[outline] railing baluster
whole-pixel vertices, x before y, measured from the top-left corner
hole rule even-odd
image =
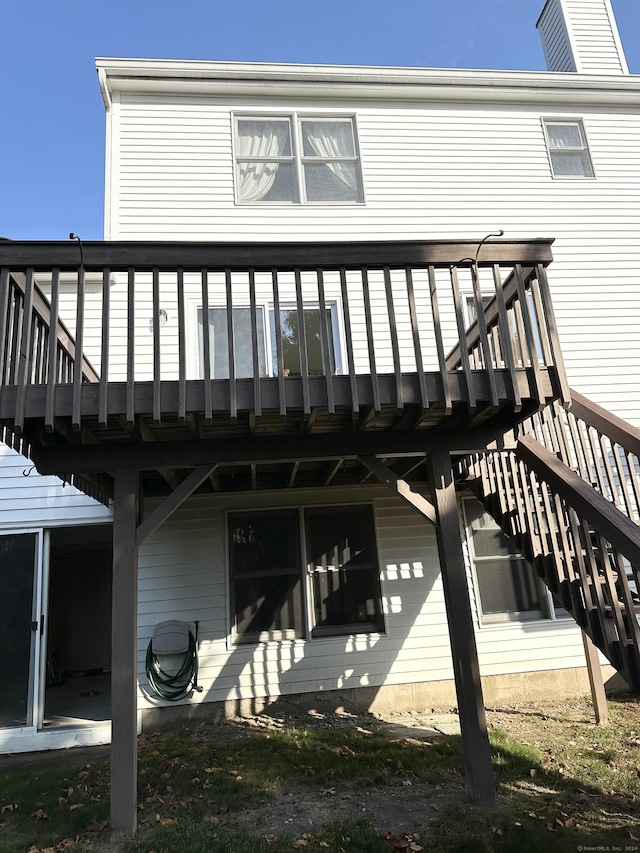
[[[398,412],[402,411],[404,407],[402,388],[402,371],[401,367],[399,346],[392,287],[390,267],[384,266],[383,272],[385,287],[386,303],[391,341],[395,380],[396,400],[396,408]]]
[[[185,319],[184,284],[184,269],[180,266],[177,270],[177,301],[178,323],[178,419],[180,423],[184,423],[186,419],[186,342]]]
[[[249,281],[250,313],[253,377],[254,401],[254,413],[257,421],[262,417],[260,369],[259,360],[257,326],[258,325],[255,284],[255,270],[250,267],[248,271]]]
[[[135,269],[129,266],[127,274],[127,389],[126,412],[126,422],[130,429],[135,425]]]
[[[0,268],[0,386],[5,384],[6,379],[5,374],[7,338],[7,332],[10,327],[10,310],[11,304],[9,298],[11,290],[9,271],[7,267]]]
[[[154,267],[152,271],[152,301],[153,357],[153,413],[152,415],[153,423],[159,425],[161,422],[161,362],[160,339],[160,306],[159,283],[159,267]]]
[[[50,433],[54,432],[56,387],[59,380],[57,370],[58,344],[56,331],[58,323],[59,299],[59,285],[60,269],[55,267],[52,271],[52,278],[50,308],[50,325],[48,347],[48,365],[47,384],[45,402],[45,432]]]
[[[428,265],[428,271],[431,309],[432,313],[440,373],[440,377],[442,382],[445,407],[445,415],[450,415],[452,412],[452,398],[446,358],[444,350],[443,338],[440,317],[435,270],[434,265]]]
[[[43,378],[43,353],[45,349],[45,335],[43,325],[35,314],[36,313],[32,313],[32,323],[33,327],[32,334],[35,344],[35,348],[31,373],[29,380],[30,384],[42,384]]]
[[[531,291],[533,298],[536,320],[536,327],[539,332],[544,362],[546,366],[553,366],[553,358],[551,353],[545,321],[545,312],[543,304],[538,280],[535,277],[530,279]]]
[[[110,314],[110,281],[111,275],[110,268],[104,266],[102,285],[102,328],[101,351],[101,363],[99,397],[99,408],[98,423],[101,428],[106,428],[108,421],[108,404],[109,384],[108,380],[109,370],[109,336]]]
[[[20,434],[24,426],[26,399],[26,391],[29,380],[29,366],[31,358],[32,320],[32,310],[34,283],[34,268],[27,268],[26,273],[25,289],[21,323],[20,343],[16,383],[17,387],[16,404],[16,409],[14,421],[15,428]]]
[[[294,274],[296,297],[296,306],[298,325],[298,340],[300,360],[300,372],[302,388],[303,408],[304,417],[307,418],[310,414],[310,394],[308,364],[308,358],[306,340],[306,333],[303,296],[302,292],[301,275],[299,268],[294,268]]]
[[[528,360],[532,370],[536,392],[536,397],[541,405],[545,405],[545,396],[542,386],[542,381],[533,323],[529,309],[525,284],[522,271],[522,266],[516,263],[515,268],[516,285],[519,297],[518,303],[524,325],[525,341],[522,342],[523,356],[525,353],[524,344],[526,341],[526,347],[528,359],[525,356],[524,363]]]
[[[355,421],[359,413],[359,403],[353,344],[350,315],[350,310],[346,275],[346,271],[344,267],[340,267],[339,273],[340,277],[345,329],[345,340],[347,353],[349,377],[350,381],[352,417]]]
[[[72,429],[76,431],[80,431],[82,416],[83,350],[84,326],[85,269],[81,263],[78,271],[76,313],[75,346],[73,376]]]
[[[414,345],[414,350],[420,395],[421,408],[424,414],[429,409],[429,401],[421,345],[419,328],[415,298],[412,270],[410,266],[406,266],[405,271],[410,318]]]
[[[211,373],[211,348],[210,325],[209,291],[208,286],[208,269],[202,268],[201,274],[202,313],[203,329],[203,370],[204,392],[204,419],[209,424],[212,420],[212,396]],[[232,359],[231,352],[229,349],[229,372],[232,368]],[[230,309],[229,304],[227,304],[227,323],[229,323],[229,315]]]
[[[624,505],[626,509],[626,514],[632,519],[634,519],[634,508],[633,500],[628,488],[626,475],[624,461],[620,456],[621,449],[617,443],[611,441],[611,448],[616,468],[616,470],[620,483],[620,487]]]
[[[603,435],[598,432],[598,445],[601,462],[605,472],[610,494],[610,499],[619,509],[623,510],[623,504],[621,498],[620,492],[616,486],[615,479],[609,460],[609,455],[605,443],[605,439]]]
[[[563,406],[568,407],[571,401],[570,389],[568,385],[554,312],[545,268],[539,262],[536,266],[536,275],[546,309],[545,314],[546,318],[553,364],[555,368],[560,391],[560,396]]]
[[[513,397],[515,413],[521,411],[522,405],[514,354],[514,342],[512,330],[509,324],[499,264],[493,264],[493,275],[498,311],[498,319],[500,334],[502,338],[502,352],[509,375]]]
[[[275,267],[271,269],[273,297],[274,299],[274,318],[277,368],[278,388],[279,406],[280,416],[282,420],[286,419],[286,395],[282,330],[279,291],[278,271]]]
[[[225,268],[225,275],[227,306],[228,354],[229,352],[229,409],[231,422],[235,424],[237,421],[237,392],[235,355],[234,334],[233,309],[232,278],[231,268]]]
[[[375,347],[373,328],[371,305],[371,298],[369,286],[368,269],[364,266],[361,270],[361,277],[363,289],[363,294],[369,365],[370,375],[372,390],[373,408],[376,415],[379,415],[381,411],[381,403],[378,373],[376,364]]]
[[[630,451],[625,452],[625,457],[629,472],[629,476],[635,500],[635,511],[632,517],[637,523],[640,523],[640,483],[635,465],[636,461],[636,457]]]
[[[329,347],[329,331],[328,327],[329,319],[326,304],[323,271],[320,267],[316,271],[318,290],[320,318],[319,320],[321,343],[322,358],[323,362],[327,397],[327,408],[329,415],[335,415],[335,403],[333,381],[332,358]]]
[[[461,297],[458,280],[458,273],[456,265],[450,266],[450,276],[453,294],[456,319],[458,334],[458,340],[460,355],[463,371],[468,406],[470,414],[476,411],[477,406],[473,378],[471,371],[468,351],[466,345],[466,331]]]
[[[479,277],[479,271],[476,265],[471,268],[471,277],[474,296],[476,304],[477,321],[480,333],[481,351],[483,356],[484,368],[489,387],[491,405],[492,409],[497,410],[499,406],[499,401],[494,370],[491,351],[483,305]]]

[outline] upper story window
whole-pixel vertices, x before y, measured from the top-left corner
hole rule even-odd
[[[581,120],[543,119],[543,123],[553,177],[560,178],[589,178],[594,177],[594,171],[587,143],[583,124]]]
[[[328,117],[291,114],[284,116],[235,116],[236,202],[245,204],[268,203],[361,203],[363,199],[362,182],[354,117]]]

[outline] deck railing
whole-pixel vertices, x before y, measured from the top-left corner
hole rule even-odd
[[[22,430],[31,386],[38,386],[45,428],[52,431],[61,398],[69,402],[72,425],[79,430],[84,411],[95,405],[97,421],[104,428],[114,410],[132,424],[144,404],[137,385],[144,384],[148,411],[158,423],[167,412],[183,421],[198,395],[189,393],[193,379],[203,386],[202,412],[208,421],[219,411],[235,419],[240,408],[248,408],[259,418],[267,407],[285,416],[294,404],[307,415],[319,399],[331,414],[346,400],[355,416],[366,401],[377,414],[385,404],[399,409],[417,403],[425,412],[437,399],[448,413],[461,398],[473,412],[479,404],[479,388],[485,404],[497,409],[507,398],[518,411],[525,386],[540,403],[551,397],[540,376],[545,367],[553,378],[554,396],[569,400],[544,268],[551,261],[550,240],[502,241],[493,243],[461,242],[270,244],[1,242],[0,247],[0,383],[10,391],[14,429]],[[115,385],[124,404],[113,399]],[[87,383],[97,386],[88,396]]]

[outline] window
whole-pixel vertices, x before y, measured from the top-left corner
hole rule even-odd
[[[305,526],[307,553],[307,566],[312,588],[314,636],[382,630],[381,590],[371,507],[349,507],[305,509]]]
[[[551,165],[553,177],[567,178],[594,177],[594,173],[582,121],[578,120],[544,119],[543,123]]]
[[[212,379],[228,379],[230,375],[229,366],[229,340],[226,308],[209,308],[210,374]],[[251,378],[253,374],[253,358],[251,324],[251,313],[249,308],[237,308],[233,307],[233,334],[235,374],[237,378]],[[263,310],[257,309],[257,335],[259,376],[266,376],[266,357]],[[198,307],[198,339],[200,366],[204,364],[203,308]]]
[[[477,500],[463,500],[468,545],[474,569],[482,621],[489,622],[546,618],[552,617],[552,610],[546,589],[529,564]]]
[[[232,630],[234,642],[255,642],[307,636],[309,625],[312,637],[334,636],[383,630],[381,590],[372,508],[367,505],[296,509],[262,510],[228,513],[228,524]],[[308,619],[305,614],[305,601],[310,603]]]
[[[326,309],[325,326],[327,337],[330,364],[325,366],[322,350],[321,316],[319,308],[309,308],[303,309],[305,340],[305,347],[308,375],[319,376],[339,372],[340,362],[339,353],[336,347],[338,338],[337,331],[337,313],[335,307]],[[299,315],[297,309],[280,309],[280,333],[282,342],[283,368],[286,376],[301,374],[301,348]],[[278,374],[277,336],[275,310],[270,310],[271,355],[274,375]]]
[[[236,196],[237,203],[359,203],[363,201],[362,184],[354,117],[293,116],[236,116],[235,123]]]
[[[312,306],[303,308],[304,338],[307,370],[310,377],[342,373],[339,314],[337,302],[327,305],[322,329],[320,308]],[[278,326],[273,306],[267,303],[256,306],[256,337],[258,352],[258,367],[260,376],[278,375]],[[212,379],[228,379],[230,374],[229,367],[229,344],[227,311],[225,307],[209,307],[209,341],[210,375]],[[279,310],[279,331],[282,347],[283,369],[285,376],[299,376],[302,370],[300,323],[298,309],[284,305]],[[251,311],[249,307],[233,306],[234,361],[236,378],[252,378],[254,362]],[[198,354],[198,374],[201,379],[204,375],[204,334],[203,311],[202,306],[194,306],[197,314]],[[326,334],[329,365],[325,364],[322,341],[322,333]],[[264,326],[268,317],[268,331]]]

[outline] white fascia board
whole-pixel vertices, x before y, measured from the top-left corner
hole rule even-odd
[[[640,75],[617,76],[580,74],[565,72],[500,71],[380,67],[208,62],[200,61],[98,58],[96,63],[110,96],[116,93],[162,95],[169,94],[204,96],[245,96],[301,97],[328,100],[387,99],[397,101],[416,101],[535,103],[577,105],[640,106]]]

